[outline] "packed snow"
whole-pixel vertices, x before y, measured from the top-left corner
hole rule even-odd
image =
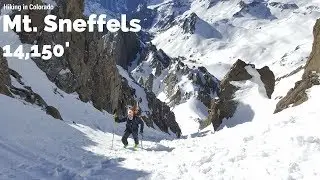
[[[152,139],[142,141],[143,148],[135,152],[130,149],[123,149],[119,135],[115,136],[114,146],[111,150],[112,134],[81,124],[69,124],[50,118],[41,110],[4,96],[0,96],[0,104],[7,104],[0,111],[6,121],[2,121],[0,134],[1,140],[0,156],[2,160],[0,164],[0,179],[31,179],[35,178],[52,179],[127,179],[173,179],[255,179],[259,178],[276,179],[320,179],[320,172],[318,159],[320,158],[320,134],[316,125],[320,115],[316,105],[319,94],[320,87],[316,86],[309,90],[309,101],[300,106],[291,108],[275,115],[264,110],[271,108],[273,104],[265,105],[269,101],[263,97],[258,102],[263,102],[264,106],[252,104],[256,99],[243,96],[249,105],[256,105],[255,110],[261,109],[253,117],[252,122],[239,125],[213,133],[211,127],[178,140],[168,140],[156,141]],[[241,112],[230,120],[235,120],[241,117]],[[125,127],[116,125],[116,129],[122,129]],[[133,145],[133,139],[128,142]]]

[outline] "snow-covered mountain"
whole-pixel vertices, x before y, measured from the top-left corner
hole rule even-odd
[[[285,73],[280,66],[290,65],[293,69],[298,66],[304,63],[310,50],[312,38],[312,33],[310,30],[314,24],[319,12],[317,1],[285,1],[281,2],[267,1],[213,1],[206,0],[202,1],[182,1],[187,8],[183,10],[176,10],[182,15],[176,15],[170,28],[164,31],[158,28],[157,23],[155,23],[153,31],[155,35],[153,42],[157,47],[162,49],[169,55],[174,57],[183,56],[192,60],[196,60],[208,67],[211,73],[218,77],[222,78],[228,69],[228,65],[233,64],[237,58],[242,59],[248,62],[254,63],[258,66],[269,65],[277,75],[282,75]],[[175,8],[173,1],[166,1],[157,9],[162,9],[161,6],[170,6],[165,8],[166,12],[164,13],[160,10],[159,19],[163,20],[167,16],[171,14],[170,9]],[[186,33],[184,26],[192,16],[196,16],[193,26],[190,30],[195,29]],[[225,71],[220,73],[214,72],[212,69],[224,69]],[[286,63],[287,56],[291,56],[295,63],[291,61]],[[304,57],[304,62],[299,63],[300,57]],[[295,54],[303,54],[305,55],[299,57]]]
[[[87,11],[94,11],[98,13],[106,13],[107,11],[110,13],[116,14],[121,13],[130,13],[137,10],[139,6],[146,3],[145,0],[85,0],[86,10]]]
[[[318,127],[320,115],[318,106],[320,62],[320,19],[320,2],[313,0],[308,1],[292,0],[168,0],[131,1],[75,0],[67,5],[70,12],[58,12],[61,17],[85,15],[92,13],[106,13],[114,17],[121,13],[128,13],[132,17],[143,17],[144,29],[141,34],[92,34],[85,37],[81,34],[29,35],[11,33],[0,33],[0,46],[8,44],[15,46],[32,42],[37,37],[37,44],[42,44],[72,39],[74,43],[67,57],[51,60],[45,63],[38,59],[23,61],[13,58],[0,58],[0,179],[129,179],[195,179],[319,179],[320,137]],[[136,152],[122,148],[121,139],[125,124],[114,124],[112,114],[115,109],[123,116],[126,112],[125,106],[139,101],[143,116],[147,117],[145,135],[142,143],[143,149]],[[56,6],[60,7],[63,1],[56,0]],[[78,7],[77,1],[85,6]],[[176,140],[174,134],[182,137]]]

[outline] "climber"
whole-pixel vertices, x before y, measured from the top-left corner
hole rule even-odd
[[[127,117],[121,119],[120,120],[116,114],[114,116],[115,122],[119,123],[124,122],[126,122],[126,127],[125,132],[122,138],[122,142],[124,145],[124,147],[125,149],[128,145],[128,140],[127,142],[128,137],[132,134],[135,144],[134,149],[136,150],[139,144],[139,140],[138,135],[139,123],[140,125],[140,134],[143,135],[144,123],[138,116],[137,113],[138,111],[136,107],[128,107],[127,116]]]

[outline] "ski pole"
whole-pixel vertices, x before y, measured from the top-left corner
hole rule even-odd
[[[112,145],[111,149],[113,149],[114,140],[115,128],[115,121],[113,127],[113,132]]]
[[[113,149],[114,140],[115,130],[116,123],[114,118],[113,127],[113,133],[112,144],[111,149]],[[116,111],[116,109],[114,112],[115,115]]]
[[[143,149],[143,134],[141,134],[141,149]]]

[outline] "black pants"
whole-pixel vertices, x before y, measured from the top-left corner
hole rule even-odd
[[[125,133],[122,138],[122,142],[124,145],[128,145],[128,140],[127,142],[128,137],[132,134],[134,140],[136,145],[140,144],[139,143],[138,134],[138,132],[134,132],[127,130],[126,129]]]

